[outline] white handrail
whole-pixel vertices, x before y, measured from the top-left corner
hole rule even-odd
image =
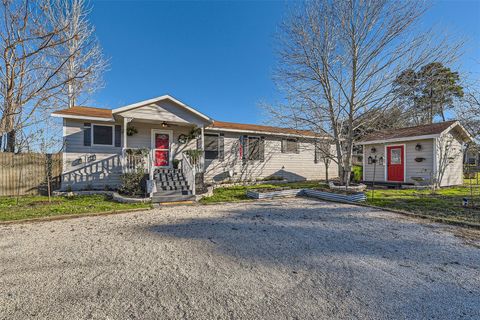
[[[189,158],[184,151],[182,154],[182,170],[190,187],[192,191],[192,195],[195,195],[196,193],[195,179],[196,171],[195,166],[192,165]]]

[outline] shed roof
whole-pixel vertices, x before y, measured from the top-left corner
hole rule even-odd
[[[366,143],[374,141],[399,140],[406,138],[409,138],[410,141],[412,139],[410,138],[438,135],[456,124],[460,126],[468,137],[468,133],[463,128],[457,120],[451,120],[453,121],[448,121],[437,123],[422,125],[400,128],[383,130],[374,132],[360,139],[359,143]]]

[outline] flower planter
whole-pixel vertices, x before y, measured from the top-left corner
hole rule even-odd
[[[263,192],[256,190],[247,190],[246,193],[247,197],[257,199],[265,199],[279,197],[291,197],[300,195],[303,191],[303,189],[288,189],[286,190],[281,190],[275,191]]]
[[[310,189],[303,189],[303,195],[329,201],[348,202],[362,202],[366,201],[366,194],[363,192],[352,194],[342,194],[322,191]]]
[[[310,189],[291,189],[289,190],[280,190],[276,191],[262,192],[258,190],[247,190],[246,193],[247,197],[255,199],[269,199],[279,197],[283,197],[306,196],[316,198],[324,200],[342,202],[362,202],[366,200],[366,194],[362,192],[351,194],[343,194],[331,192],[322,191]]]

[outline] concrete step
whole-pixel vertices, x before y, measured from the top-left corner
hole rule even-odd
[[[192,195],[156,195],[154,194],[152,198],[152,203],[162,203],[173,202],[190,201],[194,201],[196,196]]]
[[[188,185],[184,186],[157,186],[157,192],[168,191],[183,191],[188,190],[190,189]]]
[[[189,190],[171,190],[161,191],[159,190],[152,195],[155,196],[162,196],[181,195],[190,195],[193,193]]]

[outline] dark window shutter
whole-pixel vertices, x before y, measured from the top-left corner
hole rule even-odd
[[[92,136],[91,127],[91,123],[84,123],[83,131],[84,135],[84,146],[91,146]]]
[[[300,144],[299,139],[296,139],[296,153],[299,154],[300,152]]]
[[[218,157],[219,161],[223,161],[224,159],[224,135],[225,134],[221,133],[220,134],[218,137]]]
[[[284,153],[286,152],[286,139],[282,139],[281,142],[281,152]]]
[[[115,147],[121,147],[121,125],[115,125]]]
[[[260,161],[264,161],[265,159],[265,137],[261,137],[259,143],[259,159]]]
[[[247,159],[248,161],[248,137],[245,135],[241,137],[241,141],[242,153],[242,160],[246,161]]]
[[[316,165],[319,161],[319,154],[318,154],[319,152],[317,143],[315,140],[314,147],[314,162]]]

